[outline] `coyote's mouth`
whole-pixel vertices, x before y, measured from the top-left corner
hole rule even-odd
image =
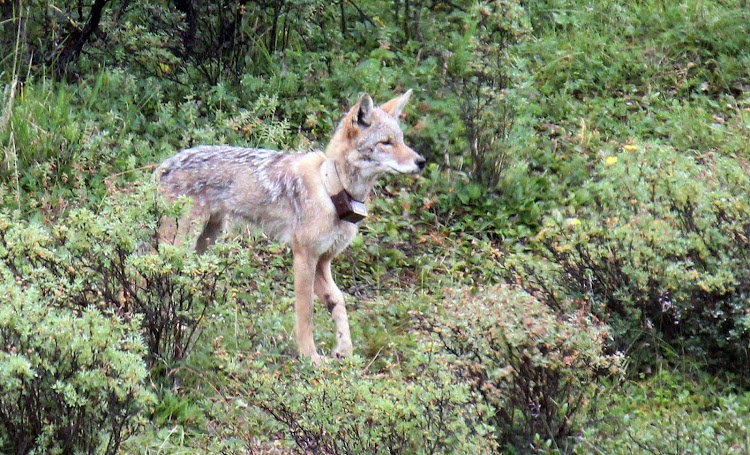
[[[418,174],[420,171],[420,169],[416,164],[411,167],[407,169],[396,167],[398,166],[390,165],[390,164],[386,167],[394,173],[412,175]]]

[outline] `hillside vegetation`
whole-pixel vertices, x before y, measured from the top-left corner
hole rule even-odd
[[[644,0],[352,1],[288,0],[283,2],[232,0],[71,1],[5,0],[0,9],[0,453],[145,453],[750,454],[750,10],[744,0]],[[290,249],[252,230],[237,226],[205,255],[155,242],[160,221],[189,211],[188,199],[169,204],[158,197],[152,177],[153,167],[182,148],[200,144],[224,144],[301,151],[324,147],[342,115],[364,91],[380,103],[408,89],[415,91],[402,119],[407,143],[429,160],[423,175],[384,177],[367,206],[371,213],[353,244],[334,263],[334,276],[347,298],[355,356],[316,367],[296,355]],[[317,305],[315,319],[319,351],[330,352],[336,335],[324,305]]]

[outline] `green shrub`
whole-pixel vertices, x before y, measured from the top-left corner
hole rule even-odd
[[[596,169],[592,179],[577,194],[584,204],[566,215],[558,214],[536,238],[540,253],[547,263],[511,257],[505,263],[511,273],[551,306],[559,308],[567,306],[566,299],[584,301],[598,317],[612,324],[618,347],[657,346],[664,340],[711,365],[746,372],[750,366],[747,355],[750,333],[748,329],[748,299],[750,295],[750,269],[746,266],[750,249],[750,200],[746,191],[750,184],[750,173],[744,160],[707,153],[696,156],[682,155],[667,147],[647,143],[643,148],[627,144],[619,155],[606,157]],[[652,358],[653,350],[643,353]]]
[[[638,416],[634,418],[626,414],[619,423],[619,433],[612,434],[609,428],[585,431],[572,452],[578,454],[603,453],[617,455],[626,455],[636,453],[660,455],[713,454],[742,455],[750,453],[750,430],[746,423],[748,418],[747,407],[730,398],[726,398],[715,408],[698,414],[681,410],[669,412],[664,415]]]
[[[157,223],[161,216],[175,216],[186,208],[184,204],[168,207],[156,196],[153,185],[146,185],[110,196],[96,212],[86,209],[71,210],[66,218],[48,226],[22,220],[15,215],[0,212],[0,267],[10,271],[22,283],[35,286],[50,304],[81,310],[92,307],[117,314],[124,318],[138,314],[149,353],[149,361],[158,360],[169,367],[188,356],[201,332],[202,323],[210,308],[220,308],[232,296],[231,288],[223,278],[228,270],[235,268],[243,255],[228,255],[231,244],[223,244],[224,254],[197,256],[184,248],[156,244]],[[219,310],[214,317],[222,317]]]
[[[458,97],[461,101],[459,112],[468,152],[465,157],[469,162],[470,174],[474,180],[492,190],[497,186],[504,170],[512,157],[508,150],[509,139],[515,122],[517,101],[512,94],[511,74],[513,70],[508,48],[522,40],[529,31],[528,18],[521,2],[504,0],[485,2],[474,6],[466,17],[466,28],[465,33],[449,64],[455,73]]]
[[[235,371],[232,392],[243,405],[262,410],[273,422],[270,428],[280,431],[305,452],[328,454],[381,454],[489,453],[493,444],[484,437],[489,430],[478,418],[484,411],[481,406],[472,403],[466,385],[456,382],[438,356],[424,349],[405,365],[395,366],[387,373],[369,373],[363,361],[355,359],[351,362],[332,362],[314,370],[294,364],[275,369],[258,360]]]
[[[495,428],[494,437],[503,448],[511,446],[520,451],[526,450],[535,439],[547,440],[554,446],[562,447],[566,439],[580,424],[582,412],[601,390],[600,379],[621,374],[621,356],[604,353],[609,331],[582,310],[569,315],[557,314],[544,304],[526,293],[508,286],[499,286],[476,293],[466,292],[457,294],[444,303],[445,314],[428,321],[434,334],[454,359],[451,363],[453,372],[470,386],[475,402],[491,409],[487,422]]]
[[[27,286],[3,273],[0,294],[5,296],[0,311],[0,437],[0,450],[9,453],[116,453],[123,438],[127,438],[137,423],[139,412],[153,402],[153,397],[144,383],[147,373],[142,356],[145,350],[138,331],[138,317],[126,322],[117,317],[107,316],[92,307],[81,312],[55,307],[45,293],[33,285]]]
[[[606,405],[579,435],[573,453],[580,454],[603,453],[615,455],[624,455],[636,453],[665,455],[710,454],[742,455],[750,453],[750,394],[737,395],[735,390],[723,391],[716,388],[722,386],[722,381],[716,381],[715,377],[694,380],[664,370],[644,381],[626,383],[612,394]]]

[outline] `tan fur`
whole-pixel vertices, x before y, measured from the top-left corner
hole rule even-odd
[[[330,197],[343,188],[356,200],[363,201],[367,199],[378,176],[384,173],[417,173],[425,160],[405,144],[397,119],[412,92],[409,91],[376,108],[368,94],[362,95],[341,122],[324,153],[289,154],[265,150],[223,146],[203,146],[184,150],[162,163],[156,171],[162,194],[171,199],[185,194],[193,199],[193,209],[176,224],[165,223],[161,233],[162,241],[178,244],[184,239],[197,233],[196,250],[202,254],[220,233],[227,217],[258,225],[269,235],[291,244],[294,257],[294,278],[296,321],[295,329],[299,353],[316,363],[320,361],[313,338],[313,300],[315,295],[328,307],[336,327],[337,345],[332,354],[338,357],[352,355],[352,345],[347,314],[342,293],[333,280],[330,267],[332,259],[347,247],[357,232],[357,226],[338,217]]]

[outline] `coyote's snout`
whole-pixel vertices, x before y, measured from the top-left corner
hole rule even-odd
[[[176,224],[165,223],[161,231],[162,241],[177,243],[199,230],[195,248],[200,254],[217,239],[228,217],[257,225],[269,235],[291,244],[294,256],[294,277],[297,342],[300,354],[318,362],[320,358],[316,350],[313,338],[313,294],[328,307],[336,326],[337,345],[333,352],[334,356],[348,356],[353,352],[343,295],[332,279],[330,266],[333,258],[348,246],[358,229],[354,221],[363,216],[361,203],[367,199],[378,176],[386,172],[412,174],[422,169],[426,160],[405,144],[398,119],[411,94],[411,90],[376,108],[368,94],[362,95],[340,123],[324,153],[289,154],[269,150],[223,146],[201,146],[181,151],[161,164],[156,171],[162,193],[170,199],[185,194],[193,199],[192,209]]]

